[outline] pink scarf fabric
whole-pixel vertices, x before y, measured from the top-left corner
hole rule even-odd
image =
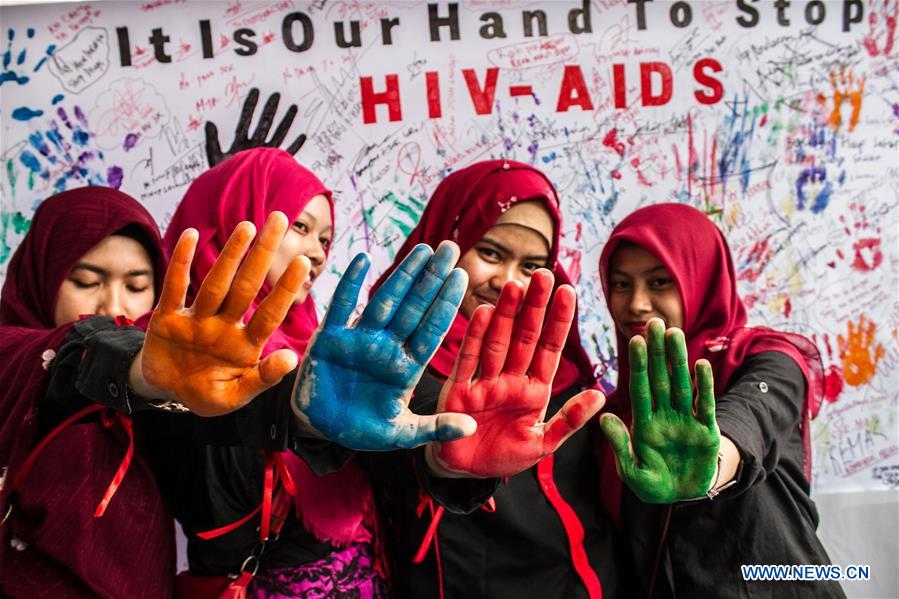
[[[172,520],[164,506],[149,468],[137,454],[102,518],[92,518],[98,502],[117,469],[129,444],[116,428],[108,429],[96,421],[66,427],[43,451],[20,492],[11,518],[0,528],[0,584],[14,596],[45,597],[78,597],[112,594],[137,597],[167,597],[171,595],[175,559]],[[0,469],[7,467],[0,495],[0,505],[6,514],[12,481],[36,440],[37,410],[48,383],[47,350],[57,351],[72,325],[54,326],[54,313],[59,287],[77,261],[100,241],[127,226],[136,225],[144,234],[154,261],[156,291],[160,289],[166,266],[157,227],[150,214],[133,197],[105,187],[85,187],[61,193],[44,201],[36,212],[30,229],[10,261],[0,300]],[[21,552],[10,549],[11,532],[29,544],[28,550]]]
[[[373,288],[372,293],[384,282],[415,245],[423,242],[435,248],[443,240],[451,240],[458,244],[463,255],[475,245],[497,221],[504,211],[516,203],[529,200],[540,200],[549,213],[554,225],[554,233],[548,267],[555,275],[555,285],[570,284],[570,278],[558,262],[561,231],[561,215],[556,191],[544,174],[527,164],[505,160],[492,160],[477,163],[451,174],[440,183],[429,201],[419,222],[397,254],[394,262],[378,280]],[[592,387],[595,383],[590,362],[580,342],[576,316],[570,331],[553,385],[553,394],[559,393],[577,382],[586,387]],[[441,345],[429,364],[430,368],[445,378],[450,374],[468,325],[468,320],[460,313],[456,317]]]
[[[190,295],[194,296],[236,225],[243,220],[251,221],[260,231],[269,212],[279,210],[293,223],[313,196],[326,195],[331,205],[332,223],[334,215],[331,193],[315,175],[300,165],[285,151],[274,148],[254,148],[237,154],[204,173],[193,182],[174,214],[163,241],[166,251],[170,255],[182,231],[189,227],[198,228],[200,236],[191,273]],[[317,477],[300,458],[288,451],[282,454],[285,465],[299,489],[295,502],[304,526],[319,539],[341,546],[354,542],[371,541],[371,533],[365,526],[373,516],[373,502],[369,484],[355,462],[351,462],[337,472]],[[285,320],[266,345],[263,356],[285,347],[302,355],[318,324],[313,298],[310,294],[302,304],[291,308]],[[245,317],[245,322],[270,290],[267,282]]]
[[[327,195],[331,208],[332,223],[334,216],[331,193],[312,173],[297,163],[287,152],[274,148],[253,148],[239,153],[205,172],[192,183],[176,210],[164,236],[163,243],[169,258],[182,231],[190,226],[199,230],[199,240],[191,270],[191,283],[189,294],[193,298],[237,224],[242,221],[252,222],[260,231],[268,214],[274,211],[282,211],[292,224],[310,200],[317,195]],[[283,348],[295,349],[301,356],[318,323],[314,301],[310,295],[302,305],[293,307],[285,320],[268,342],[264,354]],[[266,282],[244,320],[249,319],[258,304],[271,290]]]
[[[705,214],[687,205],[664,203],[641,208],[629,215],[615,227],[601,254],[599,267],[605,298],[609,300],[609,264],[614,251],[624,240],[638,245],[656,256],[666,267],[676,281],[683,303],[684,325],[691,371],[697,359],[704,358],[711,361],[717,395],[725,393],[729,387],[731,377],[749,356],[766,351],[778,351],[791,357],[802,370],[807,386],[801,431],[806,458],[805,469],[807,478],[811,473],[811,457],[808,421],[817,415],[823,396],[823,367],[816,345],[801,335],[776,331],[765,327],[747,327],[746,308],[738,295],[734,265],[724,236]],[[629,420],[629,394],[628,338],[617,330],[619,376],[617,389],[609,398],[610,407],[625,414],[625,422]]]

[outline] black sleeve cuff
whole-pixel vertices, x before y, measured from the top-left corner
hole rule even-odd
[[[140,328],[129,326],[116,326],[113,319],[108,317],[93,317],[76,322],[61,346],[51,366],[51,377],[47,397],[66,399],[71,397],[74,391],[91,401],[129,414],[149,407],[145,401],[131,393],[128,386],[129,371],[132,360],[143,344],[145,334]]]
[[[474,478],[444,478],[433,475],[427,465],[424,453],[424,445],[414,450],[414,465],[417,477],[424,491],[440,505],[451,513],[462,515],[468,515],[481,508],[495,494],[501,479],[497,478],[478,479]]]

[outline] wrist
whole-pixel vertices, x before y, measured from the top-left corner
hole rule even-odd
[[[426,445],[424,451],[426,463],[431,474],[439,478],[462,478],[466,476],[462,473],[457,472],[448,468],[442,463],[437,455],[437,451],[439,450],[440,444],[435,442],[431,442]]]

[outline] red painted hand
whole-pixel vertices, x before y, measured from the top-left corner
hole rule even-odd
[[[544,422],[554,377],[575,311],[576,296],[571,286],[561,286],[556,293],[544,328],[544,315],[552,293],[553,275],[542,268],[533,275],[521,310],[523,291],[517,281],[505,285],[495,308],[481,305],[473,314],[453,372],[441,391],[437,411],[466,412],[477,421],[478,428],[473,436],[441,444],[433,443],[427,447],[429,465],[438,473],[446,476],[495,477],[511,476],[527,469],[557,449],[604,406],[604,396],[596,390],[585,391],[570,399],[549,421]]]
[[[281,212],[270,215],[257,242],[241,264],[254,233],[253,225],[247,222],[239,223],[203,283],[192,306],[188,309],[184,304],[190,278],[189,270],[197,240],[197,230],[189,229],[184,232],[176,245],[158,305],[150,321],[144,345],[135,363],[139,365],[139,376],[150,389],[147,396],[175,398],[199,415],[212,416],[236,410],[276,383],[296,366],[298,358],[292,350],[279,350],[259,360],[264,345],[283,320],[309,270],[309,261],[304,257],[294,259],[269,295],[262,301],[245,327],[242,320],[262,284],[287,227],[287,219]]]

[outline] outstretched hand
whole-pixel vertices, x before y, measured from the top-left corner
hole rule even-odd
[[[710,364],[705,360],[696,360],[695,371],[698,390],[695,413],[693,388],[689,371],[686,344],[683,332],[675,327],[666,332],[662,319],[651,319],[647,326],[649,353],[647,360],[647,345],[642,336],[634,336],[629,342],[630,388],[633,418],[630,434],[622,421],[614,415],[604,414],[601,418],[601,426],[615,453],[621,478],[643,502],[655,504],[665,504],[701,497],[709,491],[716,470],[721,439],[715,416],[714,383]]]
[[[445,241],[435,252],[423,244],[417,245],[375,294],[355,325],[348,326],[370,263],[366,254],[356,256],[339,282],[324,322],[308,348],[294,392],[292,406],[296,415],[306,427],[322,437],[353,449],[380,451],[415,447],[431,441],[454,439],[472,434],[475,422],[465,414],[416,415],[407,407],[414,388],[453,320],[467,285],[467,273],[453,267],[459,256],[458,246]]]
[[[438,404],[438,413],[448,410],[470,414],[478,423],[475,434],[465,439],[427,446],[427,458],[432,470],[445,476],[500,477],[513,475],[525,470],[556,450],[604,406],[604,396],[596,390],[585,391],[572,398],[548,421],[544,422],[551,394],[552,384],[575,312],[576,294],[570,286],[561,286],[555,294],[548,320],[544,327],[544,315],[552,293],[553,277],[550,271],[541,268],[533,275],[526,296],[518,282],[506,283],[495,307],[481,306],[473,314],[453,371],[442,389]],[[519,311],[524,294],[524,305]]]
[[[190,282],[190,267],[198,238],[196,229],[188,229],[183,232],[174,250],[158,305],[149,323],[144,345],[135,363],[139,365],[141,378],[153,390],[147,395],[178,400],[196,414],[204,416],[220,415],[240,408],[261,392],[277,383],[296,366],[298,359],[292,350],[278,350],[260,361],[261,352],[267,340],[282,322],[310,268],[308,258],[300,257],[292,261],[271,292],[260,304],[245,326],[242,321],[264,280],[287,227],[287,218],[279,211],[269,216],[258,240],[241,265],[241,261],[255,233],[252,223],[242,222],[237,226],[201,286],[192,307],[185,307],[185,298]]]

